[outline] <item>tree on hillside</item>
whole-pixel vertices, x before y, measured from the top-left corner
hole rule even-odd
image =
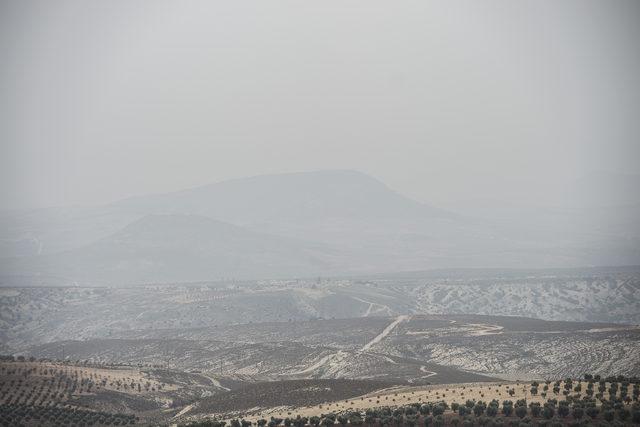
[[[530,406],[530,411],[532,416],[535,417],[539,417],[541,413],[541,409],[542,411],[540,404],[537,402],[531,402],[529,406]]]
[[[565,417],[568,415],[569,415],[570,410],[567,402],[565,401],[561,402],[558,408],[558,413],[561,417]]]
[[[504,400],[502,406],[502,413],[506,416],[510,416],[513,412],[513,402],[508,400]]]
[[[584,414],[584,410],[582,407],[578,406],[574,406],[572,410],[572,417],[577,420],[583,418]]]

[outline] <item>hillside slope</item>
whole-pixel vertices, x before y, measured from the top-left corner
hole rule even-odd
[[[57,254],[28,258],[15,258],[7,261],[7,269],[31,274],[68,277],[73,280],[102,283],[119,283],[193,281],[217,278],[277,277],[283,274],[310,274],[333,270],[339,267],[339,254],[319,244],[311,244],[278,237],[265,235],[204,217],[192,215],[147,215],[114,234],[84,247]]]

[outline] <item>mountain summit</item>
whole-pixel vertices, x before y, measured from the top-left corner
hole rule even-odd
[[[202,215],[239,225],[258,224],[274,221],[290,220],[308,222],[328,218],[395,218],[440,217],[451,216],[446,211],[414,201],[392,190],[375,178],[359,172],[348,170],[328,170],[322,171],[267,175],[231,180],[176,192],[125,199],[114,205],[126,210],[141,213],[184,213]]]

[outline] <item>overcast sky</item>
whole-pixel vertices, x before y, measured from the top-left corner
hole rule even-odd
[[[416,199],[441,205],[474,197],[553,199],[559,190],[590,171],[638,173],[640,123],[640,1],[398,1],[275,1],[171,1],[3,1],[0,6],[0,136],[1,200],[5,208],[101,203],[136,194],[174,190],[232,178],[268,173],[325,169],[354,169],[374,175],[393,188]]]

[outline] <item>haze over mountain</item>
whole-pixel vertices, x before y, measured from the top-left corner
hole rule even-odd
[[[417,202],[392,190],[376,179],[356,171],[337,170],[263,176],[227,181],[177,192],[130,198],[106,205],[89,208],[71,208],[4,214],[2,221],[4,225],[2,271],[6,274],[62,277],[68,281],[132,283],[207,280],[228,277],[244,278],[309,276],[422,270],[434,268],[495,267],[558,267],[634,264],[640,262],[638,237],[631,234],[625,239],[607,227],[585,234],[581,217],[574,212],[552,211],[525,226],[518,219],[518,210],[473,217],[463,210],[455,213]]]
[[[231,180],[177,192],[129,198],[113,205],[124,210],[143,213],[156,212],[198,214],[241,225],[252,225],[272,222],[293,221],[306,223],[326,220],[330,218],[388,218],[401,219],[431,217],[451,217],[449,212],[414,201],[392,190],[373,177],[351,170],[324,171],[256,176],[248,178]]]
[[[39,274],[66,278],[85,283],[124,283],[202,281],[214,278],[280,277],[283,271],[290,275],[314,274],[333,271],[340,261],[336,252],[317,244],[309,244],[275,236],[265,235],[202,216],[175,214],[144,216],[112,235],[80,248],[60,253],[32,258],[14,259],[16,269],[35,269]]]
[[[0,2],[0,360],[0,426],[118,425],[212,427],[393,427],[481,425],[627,425],[640,420],[640,248],[640,1],[577,0],[352,2],[5,0]]]

